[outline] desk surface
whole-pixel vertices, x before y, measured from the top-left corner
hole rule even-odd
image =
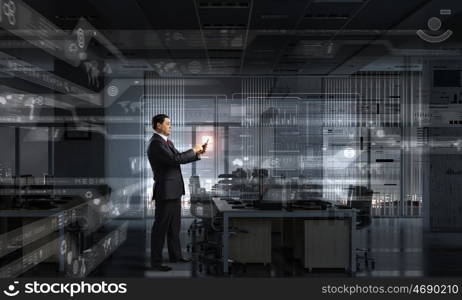
[[[288,211],[289,210],[263,210],[252,208],[234,208],[224,200],[222,200],[218,197],[214,197],[212,200],[215,206],[220,213],[224,213],[228,215],[238,216],[255,217],[335,217],[351,217],[355,215],[357,211],[356,209],[340,209],[334,208],[311,210],[302,210],[300,209]]]

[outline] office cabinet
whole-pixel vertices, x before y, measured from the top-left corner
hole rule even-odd
[[[304,250],[301,258],[303,263],[303,267],[308,269],[319,268],[333,268],[350,269],[350,264],[351,250],[350,243],[351,239],[350,226],[350,219],[311,219],[303,221],[303,245]],[[296,227],[295,232],[299,231]]]
[[[229,222],[232,226],[230,230],[231,234],[229,238],[229,258],[236,262],[243,263],[262,263],[266,264],[271,262],[271,219],[246,219],[233,219]]]

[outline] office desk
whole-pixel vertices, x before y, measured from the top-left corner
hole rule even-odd
[[[281,210],[260,210],[252,208],[234,209],[226,201],[219,198],[213,198],[212,200],[218,213],[222,214],[223,218],[223,233],[222,237],[223,241],[223,270],[224,274],[229,274],[229,225],[230,219],[241,218],[253,218],[262,219],[266,218],[270,219],[293,218],[299,218],[307,220],[326,219],[349,219],[350,241],[350,266],[349,271],[353,273],[356,272],[355,238],[356,210],[354,209],[338,209],[314,210],[295,210],[291,211]]]

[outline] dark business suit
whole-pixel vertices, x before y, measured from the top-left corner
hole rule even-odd
[[[155,182],[153,193],[153,200],[155,200],[155,219],[151,233],[151,266],[160,265],[162,261],[162,251],[165,237],[167,234],[167,241],[169,256],[171,262],[182,258],[179,235],[181,224],[181,196],[185,194],[184,183],[181,171],[180,165],[196,161],[201,158],[191,149],[181,153],[174,147],[173,143],[168,143],[159,135],[154,133],[149,143],[147,151],[148,158],[153,172]]]

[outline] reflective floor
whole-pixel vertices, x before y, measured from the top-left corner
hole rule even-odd
[[[371,256],[375,262],[375,269],[365,270],[363,262],[355,276],[389,277],[418,276],[460,276],[462,272],[462,233],[422,233],[422,220],[418,218],[375,218],[370,228],[359,233],[358,238],[359,247],[371,248]],[[146,247],[146,236],[149,236],[152,219],[147,220],[131,220],[128,240],[107,260],[91,273],[92,277],[106,276],[113,277],[121,276],[128,277],[192,277],[192,264],[171,264],[173,271],[162,273],[149,270],[149,251]],[[236,270],[235,276],[257,277],[262,276],[305,276],[309,277],[328,276],[343,277],[351,275],[340,272],[324,271],[307,272],[300,267],[299,263],[288,260],[282,249],[273,251],[273,262],[272,266],[254,265],[248,265],[245,270]],[[183,219],[181,238],[185,256],[191,255],[186,251],[186,246],[190,239],[186,230],[193,219]],[[197,276],[209,276],[198,271]],[[167,253],[165,248],[163,257],[167,258]]]

